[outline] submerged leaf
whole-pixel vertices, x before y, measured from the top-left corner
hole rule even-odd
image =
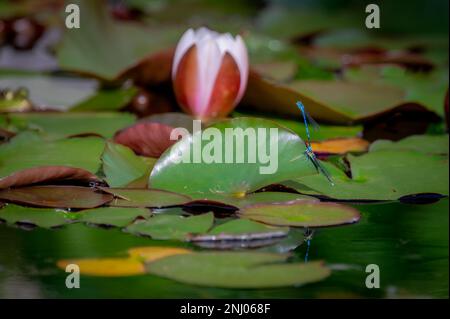
[[[128,250],[130,257],[140,259],[145,262],[150,262],[173,255],[184,254],[192,253],[192,251],[184,248],[173,247],[169,247],[163,246],[164,247],[154,246],[148,246],[146,247],[135,247]]]
[[[363,139],[359,138],[343,138],[339,139],[334,139],[326,140],[319,142],[312,142],[311,146],[314,152],[319,155],[322,154],[343,154],[351,152],[356,152],[358,153],[367,151],[369,146],[369,142]]]

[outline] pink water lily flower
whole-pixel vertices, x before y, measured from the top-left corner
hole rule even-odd
[[[214,118],[223,117],[230,113],[243,96],[247,83],[249,66],[247,50],[244,42],[240,36],[233,37],[229,33],[221,34],[205,28],[201,28],[195,31],[191,29],[187,30],[180,39],[175,52],[172,69],[172,77],[175,94],[178,102],[184,111],[198,118]]]

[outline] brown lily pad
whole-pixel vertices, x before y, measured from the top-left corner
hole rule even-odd
[[[171,140],[170,137],[173,127],[159,123],[141,122],[131,126],[119,132],[115,135],[114,140],[116,143],[124,145],[132,149],[136,154],[149,157],[159,157],[163,152],[178,140]]]
[[[16,187],[39,183],[46,182],[65,181],[69,180],[74,181],[97,182],[101,182],[101,180],[95,175],[84,169],[65,166],[40,166],[38,167],[30,168],[18,171],[11,174],[0,179],[0,189],[12,187]]]
[[[93,188],[88,187],[70,186],[32,186],[20,188],[8,189],[0,191],[0,199],[7,202],[39,207],[68,208],[92,208],[101,206],[113,199],[111,194],[102,193],[97,191]]]

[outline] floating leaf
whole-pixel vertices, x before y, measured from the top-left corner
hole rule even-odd
[[[141,71],[147,74],[158,73],[158,80],[170,78],[171,54],[164,59],[159,53],[175,45],[181,33],[177,28],[159,26],[158,28],[152,29],[133,24],[116,22],[112,19],[101,1],[95,1],[77,0],[72,2],[79,5],[80,11],[85,13],[80,16],[80,24],[84,27],[77,29],[66,29],[61,44],[58,48],[57,55],[61,69],[93,75],[106,80],[115,80],[124,76],[142,60],[146,58],[140,66]]]
[[[301,263],[281,263],[286,259],[286,255],[250,252],[225,252],[215,253],[195,253],[171,256],[146,264],[146,270],[150,273],[188,284],[222,288],[246,288],[250,289],[295,286],[301,285],[322,280],[329,275],[330,271],[319,262]]]
[[[128,185],[131,182],[149,173],[153,166],[147,164],[142,158],[134,154],[132,150],[122,145],[108,142],[106,144],[105,150],[102,156],[103,167],[103,171],[106,176],[106,180],[109,186],[114,187],[120,187]]]
[[[315,154],[343,154],[351,152],[366,152],[369,146],[369,142],[363,139],[359,138],[342,138],[340,139],[334,139],[326,140],[319,142],[312,142],[311,146]]]
[[[100,90],[95,94],[80,102],[70,108],[71,113],[72,112],[103,111],[117,111],[127,105],[137,93],[139,91],[134,87],[128,87],[130,88],[112,89],[104,89]]]
[[[170,239],[179,240],[184,240],[193,234],[205,233],[212,227],[214,220],[214,215],[210,213],[189,217],[185,217],[174,215],[164,215],[166,214],[155,215],[147,220],[143,221],[138,221],[126,228],[125,230],[134,234],[146,235],[158,240],[166,240]]]
[[[80,212],[77,221],[86,222],[86,223],[119,227],[124,227],[130,224],[139,217],[146,217],[150,215],[150,213],[148,210],[140,208],[124,208],[106,207],[97,208],[88,210],[84,210]]]
[[[351,81],[357,81],[363,83],[378,83],[384,85],[388,85],[397,87],[405,91],[405,100],[411,102],[420,104],[443,117],[444,113],[443,107],[445,98],[449,83],[449,77],[448,70],[439,70],[429,73],[410,72],[401,67],[389,66],[365,66],[362,68],[355,68],[347,69],[344,75],[345,78]]]
[[[378,140],[370,145],[370,151],[391,150],[397,150],[414,151],[421,152],[427,154],[441,154],[441,155],[449,153],[449,135],[448,134],[444,135],[417,135],[408,137],[396,142],[391,141],[387,140]]]
[[[279,204],[262,204],[252,205],[245,207],[239,211],[241,217],[273,225],[284,226],[311,227],[317,227],[330,226],[355,223],[359,220],[360,216],[359,212],[355,209],[351,207],[335,203],[331,203],[308,201],[300,201],[296,202]]]
[[[249,194],[243,197],[236,197],[224,195],[217,194],[213,194],[207,195],[203,200],[201,196],[197,198],[193,201],[185,204],[184,207],[219,206],[223,205],[238,209],[238,208],[253,204],[260,203],[279,203],[295,201],[300,200],[318,200],[313,197],[300,194],[284,192],[275,192],[265,191],[263,192],[258,192]]]
[[[48,173],[48,167],[53,166],[60,166],[78,168],[82,169],[93,174],[97,172],[100,167],[100,157],[104,147],[104,140],[95,137],[74,138],[49,142],[45,142],[34,134],[22,133],[13,138],[10,142],[0,145],[0,178],[4,178],[20,171],[27,169],[43,167],[42,175]],[[36,174],[36,169],[30,172]]]
[[[0,209],[0,220],[5,220],[7,223],[14,224],[18,223],[23,224],[29,224],[39,226],[37,227],[50,228],[60,226],[70,222],[70,220],[66,215],[64,211],[53,209],[33,208],[25,207],[9,204]]]
[[[10,202],[33,206],[63,208],[92,208],[100,206],[112,200],[113,196],[111,195],[98,192],[93,188],[88,187],[70,186],[29,186],[31,187],[26,187],[2,190],[0,192],[0,199]]]
[[[207,233],[194,236],[190,238],[190,241],[204,244],[208,242],[211,246],[211,242],[239,242],[241,248],[244,243],[250,241],[260,241],[269,239],[268,243],[272,244],[278,239],[280,239],[286,236],[289,230],[287,227],[275,227],[256,222],[246,219],[235,219],[226,222],[215,227]],[[203,244],[202,247],[206,247]]]
[[[37,74],[31,74],[27,73],[22,75],[12,74],[0,74],[0,88],[7,88],[15,91],[25,88],[28,93],[28,98],[35,107],[41,109],[49,108],[66,109],[73,105],[82,101],[92,95],[97,90],[98,84],[96,80],[71,77],[50,76]]]
[[[12,187],[16,187],[45,182],[68,181],[100,182],[100,179],[95,175],[83,169],[65,166],[41,166],[37,167],[21,170],[5,177],[0,179],[0,189]]]
[[[173,255],[184,254],[192,253],[192,251],[187,249],[175,247],[168,247],[149,246],[145,247],[138,247],[132,248],[128,250],[129,255],[133,258],[137,258],[146,262],[150,262]]]
[[[307,177],[283,183],[284,185],[295,189],[301,193],[312,195],[317,195],[339,200],[397,200],[403,196],[424,193],[434,193],[448,196],[448,158],[411,151],[400,151],[380,150],[357,156],[348,155],[347,159],[351,169],[351,179],[342,171],[333,165],[325,162],[323,164],[333,176],[334,186],[319,178]]]
[[[257,75],[250,73],[248,87],[243,101],[257,111],[294,116],[299,117],[298,110],[295,105],[296,101],[302,101],[308,109],[309,113],[314,119],[330,123],[347,124],[367,121],[390,112],[399,111],[435,114],[418,105],[407,105],[409,101],[404,90],[396,86],[383,84],[348,81],[333,81],[309,80],[297,81],[287,85],[280,85],[264,79]]]
[[[155,165],[149,180],[149,187],[158,188],[191,195],[197,198],[207,198],[209,194],[229,195],[239,197],[273,183],[289,179],[293,176],[298,176],[316,174],[316,169],[305,153],[306,148],[304,142],[295,134],[271,121],[254,118],[238,118],[217,123],[209,127],[219,132],[220,140],[225,138],[227,129],[233,129],[242,130],[239,138],[233,138],[233,143],[220,142],[218,149],[211,153],[219,152],[221,162],[203,163],[176,163],[179,154],[189,153],[193,148],[194,141],[200,141],[201,131],[197,132],[176,143],[162,155]],[[271,144],[276,144],[278,148],[272,156],[276,161],[263,163],[257,157],[252,164],[248,157],[256,154],[256,143],[259,150],[265,145],[267,151]],[[268,133],[254,144],[246,142],[245,131],[252,132],[256,135],[259,128]],[[203,145],[198,145],[201,153],[205,153],[207,146],[212,146],[203,141]],[[233,155],[232,163],[225,163],[224,154]],[[277,130],[277,140],[274,135],[271,138],[270,128]],[[242,154],[245,158],[240,163],[236,160]],[[188,180],[185,176],[196,176]],[[271,163],[274,167],[268,167]]]
[[[86,134],[96,134],[105,137],[112,137],[116,131],[125,127],[133,123],[135,119],[133,115],[125,113],[109,113],[105,112],[99,113],[85,113],[79,112],[69,113],[49,112],[32,113],[12,114],[8,115],[12,125],[16,126],[20,129],[33,129],[41,131],[49,138],[56,138],[67,137]]]
[[[151,207],[156,208],[181,205],[191,200],[190,198],[184,195],[156,189],[144,189],[122,188],[113,188],[99,187],[103,191],[112,194],[116,197],[109,205],[111,206],[124,207]]]
[[[133,258],[98,258],[96,259],[83,259],[63,260],[57,261],[57,266],[62,269],[65,270],[68,265],[73,264],[78,266],[81,274],[91,276],[114,277],[127,276],[140,275],[145,273],[144,264],[138,260]]]
[[[117,133],[114,138],[115,142],[129,147],[134,150],[137,154],[149,157],[154,157],[158,158],[166,149],[173,145],[177,140],[170,140],[170,134],[174,128],[160,123],[141,122],[133,125]]]

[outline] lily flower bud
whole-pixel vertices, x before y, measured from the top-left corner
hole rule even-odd
[[[195,31],[191,29],[187,30],[180,39],[175,52],[172,69],[172,77],[175,94],[178,102],[184,111],[198,118],[213,118],[224,117],[230,113],[242,98],[247,84],[249,66],[246,46],[240,36],[233,37],[229,33],[221,34],[205,28],[201,28]]]

